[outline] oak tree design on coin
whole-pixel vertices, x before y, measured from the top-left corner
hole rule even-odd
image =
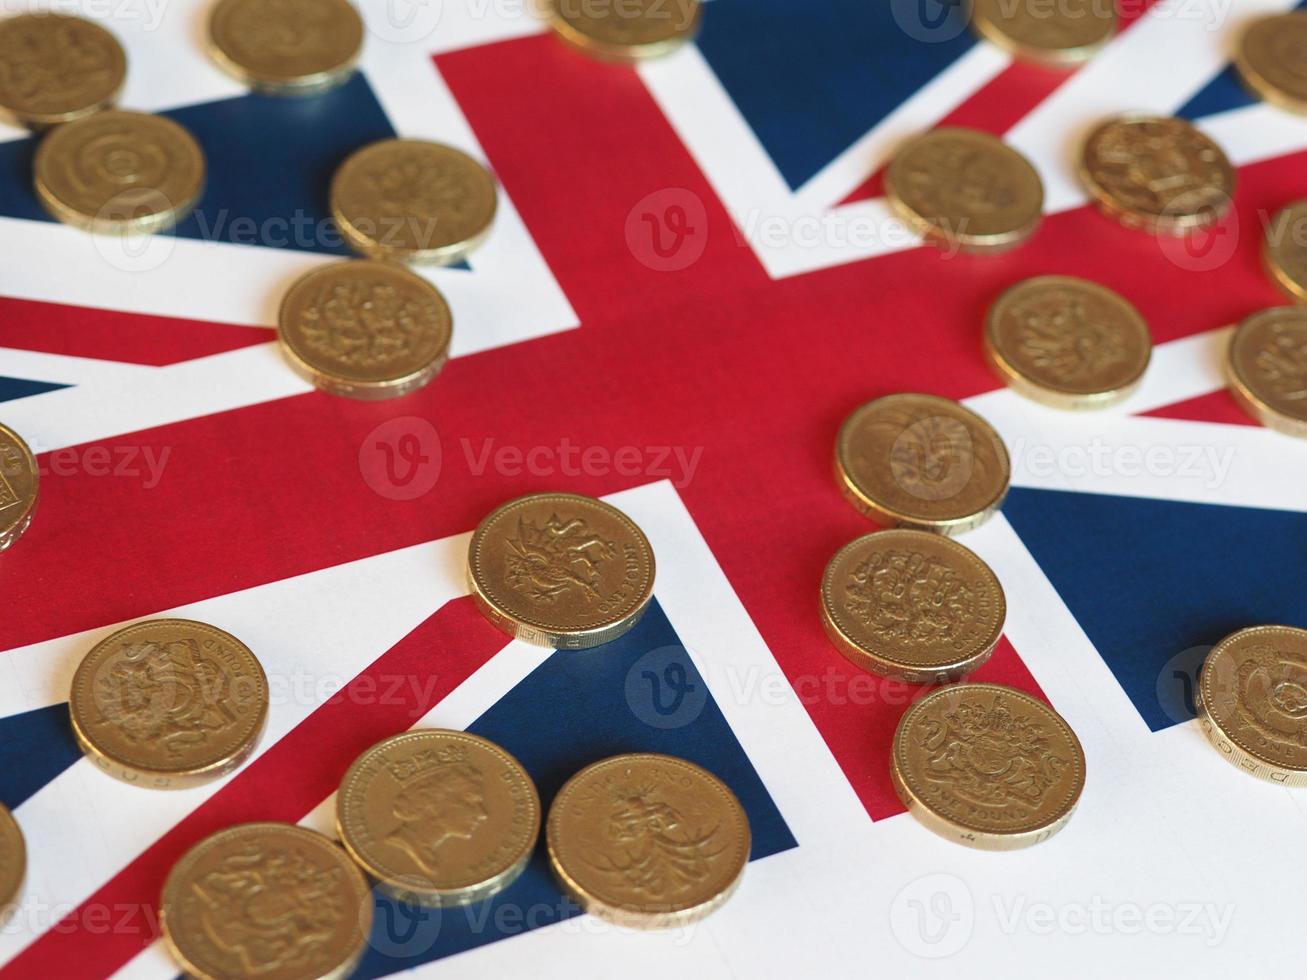
[[[13,911],[20,895],[26,872],[26,848],[21,830],[8,809],[0,804],[0,924],[4,923]]]
[[[330,193],[333,218],[350,247],[369,258],[424,264],[445,265],[462,260],[488,237],[497,209],[497,183],[485,167],[460,150],[437,143],[407,139],[387,139],[365,146],[346,159],[333,177]]]
[[[1234,169],[1221,147],[1191,124],[1180,118],[1127,115],[1107,120],[1091,133],[1083,149],[1080,167],[1081,180],[1101,211],[1127,226],[1162,234],[1181,235],[1218,223],[1230,209],[1236,181]]]
[[[216,62],[226,71],[257,90],[280,95],[316,94],[348,80],[353,71],[363,43],[363,21],[349,0],[220,0],[211,13],[209,24],[210,50]]]
[[[1265,426],[1288,435],[1307,437],[1307,307],[1278,307],[1259,312],[1246,319],[1236,330],[1229,348],[1228,371],[1232,394],[1244,409]]]
[[[538,836],[542,808],[534,784],[519,762],[500,747],[475,735],[445,729],[408,732],[382,741],[362,754],[347,771],[337,798],[337,824],[343,844],[356,861],[392,896],[426,905],[451,906],[481,901],[511,885],[528,865]]]
[[[528,495],[501,506],[482,521],[473,536],[469,551],[469,578],[477,605],[492,623],[515,637],[538,645],[560,649],[582,649],[605,643],[629,631],[640,620],[652,597],[655,568],[653,551],[642,531],[620,510],[592,498],[564,492]]]
[[[885,175],[886,196],[896,215],[913,230],[943,248],[975,252],[1001,252],[1021,244],[1033,234],[1042,219],[1044,189],[1038,173],[1025,157],[989,133],[958,127],[942,127],[910,140],[896,153]]]
[[[732,792],[716,776],[685,760],[654,754],[635,754],[611,757],[585,768],[565,784],[551,807],[546,831],[550,862],[562,887],[585,911],[616,924],[638,928],[662,928],[697,921],[721,906],[737,888],[750,855],[751,837],[747,816]]]
[[[1115,35],[1118,19],[1115,3],[1109,0],[1062,0],[1056,4],[1048,4],[1038,0],[971,0],[971,24],[978,34],[1017,57],[1055,67],[1072,67],[1089,60]]]
[[[1267,226],[1263,252],[1264,261],[1271,276],[1287,293],[1300,303],[1307,303],[1307,200],[1301,200],[1285,207],[1275,214]]]
[[[1240,38],[1235,54],[1236,66],[1246,85],[1260,98],[1290,112],[1307,115],[1307,13],[1299,10],[1260,18],[1249,24]]]
[[[74,733],[82,750],[104,771],[126,781],[156,788],[180,788],[230,773],[253,750],[264,727],[269,707],[269,686],[264,671],[252,652],[232,635],[206,624],[180,619],[160,619],[138,623],[118,631],[96,645],[81,662],[73,678],[70,709]]]
[[[823,625],[835,646],[846,658],[864,670],[916,684],[952,682],[972,672],[988,660],[1000,638],[1007,610],[1003,589],[991,569],[970,550],[949,539],[926,532],[902,529],[874,532],[851,542],[837,553],[826,568],[821,589]]]
[[[579,50],[604,60],[627,63],[663,56],[677,49],[697,34],[702,16],[701,0],[545,0],[550,25],[561,38]]]
[[[37,129],[68,123],[113,105],[126,77],[126,56],[115,36],[97,24],[77,17],[50,13],[31,13],[0,19],[0,111],[22,124]]]
[[[58,127],[40,142],[34,158],[35,190],[44,207],[58,220],[95,232],[126,234],[159,232],[172,227],[189,214],[202,195],[205,178],[205,159],[198,143],[182,126],[165,117],[113,109]]]
[[[7,550],[30,526],[39,497],[39,468],[36,458],[24,440],[10,428],[0,424],[0,552]]]
[[[949,839],[983,850],[1011,850],[1043,842],[1067,824],[1085,785],[1085,760],[1078,738],[1058,713],[1033,697],[1002,685],[966,683],[934,691],[911,707],[900,721],[893,742],[892,775],[897,793],[909,811],[930,830]]]
[[[1138,387],[1150,362],[1152,346],[1148,325],[1130,303],[1113,291],[1090,281],[1064,276],[1044,276],[1027,280],[1006,291],[989,311],[985,335],[985,355],[1000,377],[1018,392],[1044,404],[1067,409],[1099,408],[1122,401]]]
[[[1307,786],[1307,630],[1284,626],[1259,626],[1238,631],[1216,645],[1205,660],[1199,678],[1197,708],[1202,730],[1227,760],[1254,776],[1284,785]]]
[[[373,916],[373,898],[365,879],[344,851],[322,835],[285,823],[248,823],[222,830],[199,842],[178,861],[166,879],[161,900],[161,925],[170,951],[189,976],[213,980],[235,977],[258,977],[264,980],[321,980],[346,976],[364,952]]]

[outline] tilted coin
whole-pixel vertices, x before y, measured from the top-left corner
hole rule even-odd
[[[1217,644],[1206,657],[1200,673],[1196,703],[1200,725],[1207,737],[1227,760],[1254,776],[1284,785],[1307,786],[1307,630],[1283,626],[1259,626],[1238,631]]]
[[[1125,225],[1157,233],[1180,235],[1218,223],[1230,209],[1236,181],[1236,172],[1221,147],[1188,122],[1180,118],[1127,115],[1110,119],[1093,130],[1083,149],[1080,165],[1081,180],[1101,211]]]
[[[653,754],[632,754],[610,757],[581,770],[564,785],[551,806],[547,826],[547,846],[551,865],[565,892],[589,914],[623,926],[652,929],[682,925],[702,919],[725,903],[738,887],[750,855],[751,835],[747,815],[730,789],[714,775],[683,759]]]
[[[545,0],[548,19],[555,32],[572,46],[601,59],[627,63],[662,56],[673,51],[694,37],[698,30],[702,15],[701,0]]]
[[[0,423],[0,553],[9,548],[29,528],[39,497],[39,470],[36,458],[24,440],[12,430]]]
[[[916,684],[956,681],[988,661],[1001,636],[1006,614],[1005,595],[997,577],[985,562],[965,547],[945,537],[921,531],[900,529],[872,532],[848,544],[833,557],[824,574],[821,589],[823,625],[836,647],[847,659],[864,670]]]
[[[973,252],[1000,252],[1021,244],[1033,234],[1042,219],[1044,191],[1038,172],[1023,155],[988,133],[959,127],[942,127],[909,140],[895,155],[885,175],[886,197],[897,216],[915,231],[941,247]]]
[[[1302,200],[1285,207],[1275,214],[1267,227],[1263,255],[1267,270],[1278,285],[1299,302],[1307,303],[1307,200]]]
[[[1007,290],[989,310],[983,347],[988,361],[1008,385],[1033,400],[1063,409],[1093,409],[1114,404],[1129,396],[1140,384],[1151,358],[1152,342],[1148,325],[1132,304],[1110,289],[1090,281],[1066,276],[1043,276],[1026,280]]]
[[[211,835],[194,846],[174,865],[163,886],[159,917],[167,947],[188,976],[205,980],[225,980],[236,977],[258,977],[262,980],[322,980],[345,977],[364,953],[372,921],[374,900],[364,876],[340,847],[320,834],[290,824],[265,822],[236,825]]]
[[[0,923],[4,922],[12,912],[20,894],[26,872],[26,849],[22,832],[9,810],[0,804]]]
[[[363,21],[349,0],[221,0],[213,9],[209,21],[210,50],[216,62],[225,70],[257,90],[280,95],[316,94],[347,80],[353,72],[363,41]]]
[[[181,126],[167,117],[112,109],[59,127],[43,138],[34,154],[35,190],[44,207],[59,220],[91,231],[113,233],[153,233],[171,228],[191,212],[203,192],[206,161],[198,142]]]
[[[857,409],[843,424],[836,442],[835,460],[836,478],[847,499],[862,513],[880,522],[951,534],[969,530],[985,522],[1000,506],[1007,492],[1011,473],[1008,453],[998,433],[982,418],[956,402],[931,395],[904,393],[881,397]]]
[[[1070,67],[1087,61],[1113,37],[1117,29],[1118,17],[1114,0],[1063,0],[1055,5],[1039,0],[971,0],[971,24],[978,34],[1019,58],[1057,67]]]
[[[1245,410],[1267,427],[1292,436],[1307,437],[1307,307],[1278,307],[1259,312],[1246,319],[1236,330],[1230,344],[1227,367],[1233,395]]]
[[[1307,12],[1295,11],[1288,13],[1263,17],[1250,23],[1240,37],[1235,53],[1235,63],[1240,75],[1249,88],[1262,99],[1279,107],[1298,114],[1307,114]]]
[[[462,151],[438,143],[407,139],[386,139],[366,146],[349,156],[334,175],[330,190],[332,216],[349,246],[369,258],[442,265],[458,262],[483,242],[490,232],[497,208],[497,184],[486,168]]]
[[[50,13],[31,13],[0,19],[0,111],[22,124],[40,129],[76,120],[114,104],[126,77],[126,58],[122,46],[110,32],[94,23],[77,17]]]
[[[965,683],[936,690],[912,706],[902,717],[893,739],[892,778],[897,793],[909,812],[932,832],[965,845],[986,850],[1011,850],[1038,844],[1060,831],[1069,821],[1083,790],[1086,770],[1084,754],[1077,736],[1062,717],[1042,702],[1020,691],[997,684]]]
[[[486,617],[499,628],[523,641],[555,649],[586,649],[617,638],[635,626],[651,602],[656,564],[651,546],[640,528],[620,510],[594,498],[568,493],[541,493],[524,496],[500,506],[482,521],[472,536],[468,559],[469,581],[476,603]]]
[[[265,726],[269,705],[269,686],[264,670],[249,648],[227,632],[202,623],[181,619],[156,619],[127,626],[101,641],[86,655],[74,674],[70,699],[71,722],[79,747],[104,771],[120,779],[152,788],[183,788],[230,773],[251,753]]]
[[[542,806],[530,776],[516,759],[496,744],[464,732],[434,729],[409,732],[383,740],[363,753],[346,773],[337,798],[337,824],[341,840],[352,857],[394,897],[427,905],[456,906],[484,900],[508,887],[528,865],[538,837]]]
[[[278,316],[278,335],[282,351],[292,368],[307,381],[330,393],[368,401],[403,396],[426,385],[446,364],[452,333],[452,315],[441,293],[427,281],[401,267],[379,262],[358,260],[326,265],[301,277],[284,296]]]

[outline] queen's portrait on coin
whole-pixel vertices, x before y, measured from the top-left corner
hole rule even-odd
[[[394,800],[392,810],[397,825],[384,839],[387,844],[405,853],[424,874],[435,876],[439,867],[439,849],[452,838],[470,838],[489,817],[480,771],[467,761],[447,763],[430,768],[407,780]]]

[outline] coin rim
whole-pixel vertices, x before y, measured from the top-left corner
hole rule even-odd
[[[16,431],[0,422],[0,437],[12,442],[20,450],[32,474],[34,489],[30,500],[12,523],[0,523],[0,553],[6,550],[22,536],[30,526],[40,498],[41,483],[38,461],[28,444]]]
[[[1307,13],[1298,8],[1276,14],[1271,14],[1254,19],[1243,28],[1236,43],[1233,58],[1237,73],[1244,85],[1254,97],[1287,112],[1298,115],[1307,115],[1307,97],[1297,98],[1270,82],[1249,54],[1248,46],[1251,34],[1254,30],[1277,21],[1298,20],[1307,30]]]
[[[1242,370],[1235,354],[1238,344],[1248,336],[1262,318],[1279,313],[1292,313],[1307,324],[1307,310],[1297,305],[1281,305],[1262,309],[1245,318],[1238,326],[1230,337],[1226,358],[1226,372],[1230,390],[1236,401],[1248,414],[1270,430],[1298,438],[1307,438],[1307,418],[1300,419],[1285,413],[1271,405],[1253,386]]]
[[[572,48],[601,61],[629,65],[663,57],[695,40],[702,26],[704,4],[699,0],[690,0],[695,7],[690,23],[681,33],[658,41],[629,45],[616,44],[598,39],[581,31],[562,17],[558,10],[558,0],[546,0],[544,13],[549,26],[555,34]]]
[[[17,871],[12,888],[7,892],[0,892],[0,924],[4,923],[14,911],[23,892],[27,871],[27,851],[25,838],[21,826],[8,808],[0,803],[0,838],[8,834],[17,842],[14,855]]]
[[[978,36],[1018,59],[1047,67],[1064,70],[1074,69],[1089,61],[1118,35],[1120,27],[1120,17],[1115,5],[1112,5],[1110,25],[1105,35],[1097,41],[1071,48],[1047,48],[1022,43],[1003,30],[997,20],[979,13],[980,0],[970,0],[970,15],[967,21]]]
[[[1299,280],[1289,273],[1279,259],[1270,237],[1273,229],[1277,228],[1282,221],[1289,222],[1293,212],[1301,212],[1301,218],[1307,222],[1307,197],[1285,205],[1275,212],[1266,229],[1262,245],[1262,254],[1266,271],[1275,284],[1291,299],[1300,304],[1307,303],[1307,280]]]
[[[89,105],[59,113],[24,112],[7,105],[0,105],[0,117],[5,117],[26,128],[39,132],[58,125],[82,119],[113,106],[117,101],[125,84],[127,71],[126,53],[121,42],[113,32],[96,21],[83,17],[51,10],[24,12],[0,19],[0,26],[22,18],[33,19],[60,19],[78,21],[103,33],[110,42],[109,46],[116,57],[117,80],[111,91],[103,98]]]
[[[211,58],[225,73],[258,92],[276,96],[304,96],[321,94],[348,81],[357,69],[366,35],[366,26],[358,9],[348,0],[335,0],[342,11],[347,8],[357,27],[358,38],[357,43],[348,58],[335,66],[308,75],[292,76],[261,73],[240,62],[224,48],[216,30],[218,19],[242,0],[219,0],[212,7],[206,22],[206,47]]]

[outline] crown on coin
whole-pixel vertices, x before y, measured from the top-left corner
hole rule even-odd
[[[397,782],[401,783],[443,767],[466,763],[468,759],[465,750],[459,746],[446,746],[423,750],[399,760],[385,763],[385,767]]]

